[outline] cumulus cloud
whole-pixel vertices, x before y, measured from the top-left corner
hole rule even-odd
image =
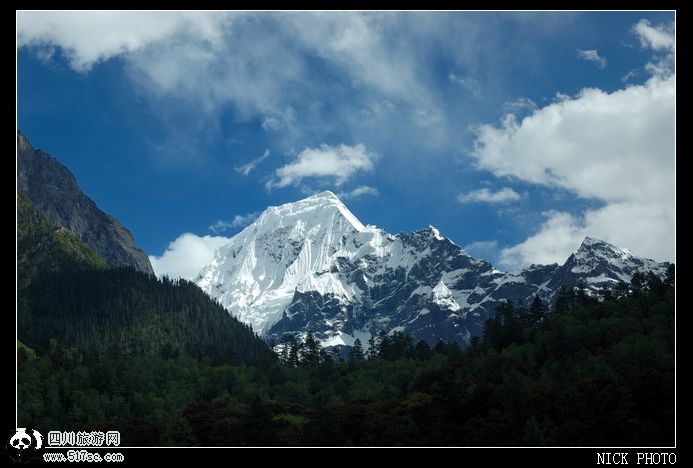
[[[536,233],[521,243],[511,247],[502,249],[500,255],[500,266],[510,269],[517,269],[530,264],[543,264],[562,263],[567,259],[571,252],[575,251],[584,237],[585,230],[577,225],[577,221],[570,213],[560,212],[548,212],[543,214],[548,218]]]
[[[360,186],[350,191],[337,193],[337,196],[342,199],[353,199],[360,198],[366,196],[378,196],[379,192],[376,188],[368,186]]]
[[[18,45],[35,47],[41,51],[52,51],[55,45],[60,47],[74,69],[81,72],[89,71],[95,64],[110,58],[138,51],[153,43],[169,38],[178,33],[190,34],[206,42],[216,42],[220,39],[221,27],[228,15],[223,13],[201,12],[122,12],[102,11],[80,12],[65,11],[43,12],[27,12],[17,13],[17,23]]]
[[[579,59],[595,63],[599,68],[604,68],[608,65],[606,58],[600,56],[596,49],[585,50],[579,49],[577,51],[577,56]]]
[[[522,196],[512,189],[508,187],[504,187],[497,191],[492,191],[487,188],[483,188],[458,195],[457,200],[458,202],[463,204],[470,203],[480,203],[499,204],[517,201],[523,198]]]
[[[189,233],[184,233],[169,244],[167,248],[161,256],[148,256],[157,277],[165,275],[174,278],[180,277],[185,279],[192,280],[202,268],[211,261],[216,250],[227,243],[230,239],[225,237],[217,236],[199,236]]]
[[[431,96],[419,78],[415,53],[403,53],[402,42],[391,39],[401,33],[402,16],[365,13],[337,13],[321,12],[297,14],[272,13],[177,12],[18,12],[18,47],[32,47],[44,53],[60,47],[74,70],[87,73],[95,64],[116,57],[122,58],[134,82],[154,94],[189,98],[202,110],[212,110],[232,101],[243,116],[261,116],[264,130],[275,131],[285,126],[287,115],[283,115],[293,96],[298,97],[308,88],[314,92],[323,85],[312,78],[310,62],[319,61],[343,75],[352,85],[366,88],[411,103],[430,102]]]
[[[481,84],[475,79],[471,77],[467,76],[463,76],[457,75],[453,73],[449,73],[448,78],[450,82],[457,84],[461,86],[471,93],[475,97],[480,97],[482,89]]]
[[[595,89],[584,89],[576,96],[551,103],[519,121],[513,115],[507,115],[499,127],[484,125],[478,127],[473,154],[480,168],[489,170],[498,176],[516,177],[527,182],[566,189],[581,197],[601,202],[602,206],[577,215],[565,213],[548,213],[546,221],[535,234],[519,245],[502,250],[502,258],[507,266],[521,266],[529,263],[562,262],[578,247],[583,236],[588,234],[630,249],[639,255],[661,260],[674,260],[674,130],[675,74],[665,79],[655,76],[643,85],[633,86],[610,93]]]
[[[651,49],[657,51],[673,51],[675,47],[674,26],[673,22],[667,25],[663,24],[654,26],[646,19],[641,19],[633,28],[641,43],[641,47]]]
[[[675,39],[674,23],[653,25],[647,19],[642,19],[632,28],[639,40],[642,48],[649,49],[656,53],[655,57],[644,67],[651,74],[662,78],[666,78],[672,74],[674,69]]]
[[[368,172],[372,170],[375,155],[367,150],[363,144],[352,146],[342,144],[338,146],[331,146],[324,144],[317,148],[306,148],[298,154],[293,162],[281,167],[275,171],[275,178],[267,182],[266,187],[270,189],[275,187],[280,188],[298,184],[305,178],[334,178],[335,185],[340,186],[356,173],[360,171]]]
[[[200,134],[220,132],[220,119],[232,114],[234,121],[259,125],[284,151],[324,140],[324,135],[349,135],[349,141],[367,141],[370,148],[400,147],[389,153],[392,158],[408,158],[411,153],[441,155],[459,143],[459,129],[454,122],[470,119],[478,110],[450,106],[437,83],[440,63],[449,60],[462,70],[480,70],[491,55],[506,68],[512,60],[515,67],[525,60],[518,49],[494,40],[498,19],[491,15],[361,12],[231,12],[19,12],[18,17],[18,46],[51,60],[66,57],[73,68],[83,73],[114,57],[129,83],[164,125],[164,134],[151,143],[163,157],[188,162],[204,157],[199,147]],[[531,25],[521,15],[507,17],[520,34],[551,34],[547,24],[555,24],[554,19]],[[480,93],[480,82],[461,75],[459,86],[467,86],[471,93]],[[187,118],[186,125],[175,124]]]
[[[245,164],[238,166],[234,167],[235,171],[244,176],[248,176],[260,163],[270,156],[270,152],[267,148],[263,154],[263,155]]]
[[[218,220],[207,228],[213,233],[218,234],[233,229],[246,226],[253,222],[259,216],[260,212],[254,212],[243,215],[235,215],[231,221]]]

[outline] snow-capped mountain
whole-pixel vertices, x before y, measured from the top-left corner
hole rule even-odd
[[[564,265],[534,265],[518,272],[502,272],[486,261],[474,259],[432,226],[416,232],[392,235],[374,226],[364,226],[332,192],[326,191],[296,202],[266,209],[258,219],[217,251],[212,262],[199,273],[195,282],[233,314],[251,325],[261,334],[278,339],[285,334],[302,334],[311,329],[324,345],[352,345],[357,337],[365,343],[369,337],[383,330],[390,333],[400,330],[431,343],[441,340],[468,343],[471,337],[482,334],[484,323],[502,299],[528,301],[535,293],[550,300],[562,286],[574,286],[581,283],[594,290],[620,281],[629,281],[634,272],[641,270],[663,275],[668,264],[635,257],[628,251],[588,237]]]
[[[635,271],[652,272],[661,277],[665,276],[668,263],[659,263],[653,260],[637,257],[632,254],[628,249],[622,249],[608,243],[590,237],[586,237],[577,252],[571,255],[553,278],[549,288],[555,290],[561,286],[572,287],[582,283],[589,289],[595,290],[604,287],[613,287],[620,281],[629,282]]]
[[[294,203],[268,208],[254,222],[217,251],[212,262],[201,271],[196,281],[199,286],[214,298],[218,299],[229,311],[254,327],[260,333],[265,332],[280,319],[296,292],[317,291],[322,295],[330,294],[349,304],[358,293],[357,286],[343,282],[331,271],[338,258],[351,258],[359,249],[355,246],[370,236],[373,228],[365,228],[332,192],[324,192]]]

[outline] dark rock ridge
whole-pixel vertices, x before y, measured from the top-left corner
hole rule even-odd
[[[592,293],[630,280],[635,272],[652,272],[663,278],[669,264],[637,257],[628,250],[588,237],[563,265],[533,265],[517,272],[502,272],[486,261],[475,259],[433,227],[409,233],[392,235],[374,226],[363,226],[332,192],[324,192],[296,202],[269,208],[254,222],[217,251],[213,260],[196,278],[197,284],[232,313],[267,337],[279,341],[287,334],[300,336],[311,330],[324,346],[351,346],[357,337],[362,343],[382,331],[389,333],[400,331],[434,344],[439,340],[468,344],[472,337],[481,335],[487,321],[503,299],[528,304],[535,294],[547,301],[552,301],[561,288],[582,285]]]
[[[137,246],[131,233],[114,218],[101,210],[96,203],[83,193],[74,176],[68,169],[47,153],[41,150],[35,150],[23,134],[18,132],[17,141],[18,190],[26,195],[37,210],[52,222],[71,231],[83,242],[91,248],[111,267],[131,266],[143,272],[154,274],[148,258],[144,251]]]
[[[384,329],[388,333],[401,331],[433,344],[439,340],[468,344],[472,336],[481,336],[487,320],[501,301],[508,300],[529,304],[535,294],[550,303],[562,287],[571,288],[582,286],[591,294],[605,287],[612,288],[621,281],[629,282],[635,272],[652,272],[664,278],[669,263],[635,257],[628,251],[589,237],[585,239],[579,249],[562,265],[533,265],[518,272],[501,272],[485,261],[473,259],[447,238],[440,239],[428,230],[396,235],[404,244],[424,253],[407,271],[402,266],[381,270],[365,267],[363,263],[353,264],[345,260],[339,262],[340,274],[354,281],[369,276],[371,281],[358,302],[346,304],[329,295],[313,291],[296,292],[281,319],[265,333],[277,342],[286,334],[300,335],[310,330],[323,339],[343,334],[364,339],[364,334],[373,335]]]

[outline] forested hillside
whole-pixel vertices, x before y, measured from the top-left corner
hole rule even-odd
[[[163,348],[174,353],[184,350],[196,357],[208,356],[216,361],[237,364],[252,364],[270,360],[272,355],[264,343],[244,324],[231,317],[191,282],[157,278],[130,268],[107,269],[102,259],[67,230],[57,227],[36,211],[21,192],[18,199],[18,279],[19,289],[18,312],[18,339],[39,352],[47,351],[51,339],[61,346],[75,346],[90,353],[124,353],[128,355],[159,353]]]
[[[637,276],[632,284],[598,300],[579,291],[563,291],[553,312],[537,301],[529,310],[508,303],[487,326],[485,336],[466,349],[440,343],[432,349],[423,342],[416,344],[405,334],[375,337],[371,352],[353,351],[350,362],[337,362],[314,341],[281,344],[276,364],[266,367],[243,367],[165,347],[157,354],[94,353],[53,343],[43,352],[20,351],[20,423],[35,428],[120,428],[126,443],[136,445],[428,445],[494,446],[537,445],[593,446],[670,445],[674,443],[674,297],[672,270],[667,281]]]

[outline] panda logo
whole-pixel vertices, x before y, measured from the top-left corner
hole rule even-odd
[[[34,452],[27,449],[31,448],[37,450],[41,449],[43,445],[43,439],[41,435],[38,431],[32,430],[30,435],[26,428],[17,428],[13,436],[9,440],[7,448],[10,453],[10,458],[17,462],[23,462],[30,458],[29,454]]]
[[[32,441],[30,435],[26,433],[26,428],[17,428],[15,435],[10,439],[10,444],[14,449],[22,450],[27,449],[31,445]]]

